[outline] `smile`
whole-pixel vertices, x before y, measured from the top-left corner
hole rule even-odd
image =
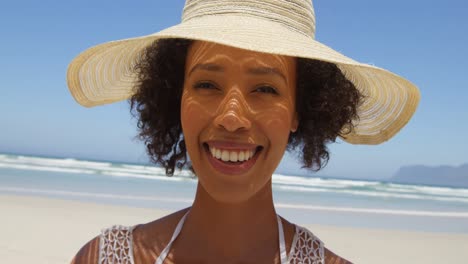
[[[229,161],[232,162],[241,162],[246,161],[250,159],[254,156],[255,152],[254,150],[240,150],[232,151],[228,150],[218,149],[214,147],[210,147],[210,152],[212,156],[213,157],[219,160],[221,160],[225,162]]]
[[[241,174],[247,172],[255,164],[258,157],[263,148],[264,147],[259,146],[243,144],[211,142],[209,143],[205,143],[204,145],[208,159],[213,168],[220,172],[224,174]]]

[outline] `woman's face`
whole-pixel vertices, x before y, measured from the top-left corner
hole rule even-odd
[[[207,42],[196,41],[190,47],[187,55],[184,86],[181,104],[181,121],[187,150],[201,185],[215,200],[228,203],[244,202],[253,196],[267,184],[285,152],[290,132],[296,131],[298,123],[295,108],[296,76],[296,60],[291,57],[259,53]]]

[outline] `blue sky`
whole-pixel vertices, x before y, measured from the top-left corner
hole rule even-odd
[[[65,77],[68,64],[78,53],[91,46],[108,41],[150,34],[179,22],[184,0],[160,1],[109,1],[30,1],[17,0],[2,3],[0,10],[0,112],[0,152],[7,152],[137,162],[146,162],[146,156],[143,144],[135,140],[136,130],[127,102],[87,109],[76,104],[68,92]],[[335,0],[318,0],[314,2],[317,19],[317,39],[354,59],[388,69],[407,78],[420,87],[422,98],[420,105],[411,122],[393,140],[377,146],[356,146],[341,142],[330,146],[331,160],[320,175],[360,178],[385,178],[395,173],[400,166],[418,164],[435,166],[443,164],[456,166],[468,162],[468,144],[466,138],[468,127],[468,33],[468,2],[459,0],[433,1],[411,0],[378,1],[372,0],[339,1]],[[287,156],[280,167],[293,170],[300,166]]]

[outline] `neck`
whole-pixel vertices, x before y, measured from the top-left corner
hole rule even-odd
[[[198,184],[196,196],[192,207],[184,225],[184,236],[194,237],[199,241],[203,241],[209,251],[217,250],[225,255],[240,256],[247,254],[257,248],[265,248],[266,243],[271,244],[272,250],[277,250],[278,244],[278,231],[277,216],[274,207],[272,195],[271,179],[255,196],[244,202],[238,203],[224,203],[214,200],[206,191],[200,183]]]

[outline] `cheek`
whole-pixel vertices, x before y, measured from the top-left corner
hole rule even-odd
[[[181,121],[183,133],[187,144],[193,144],[197,142],[193,142],[199,135],[204,126],[209,123],[212,113],[205,105],[200,103],[194,96],[187,92],[184,92],[182,97],[181,104]]]
[[[262,124],[262,129],[275,146],[280,146],[287,144],[291,128],[292,113],[291,109],[294,109],[288,105],[281,104],[277,104],[267,110],[261,111],[256,115],[256,119],[258,124]]]

